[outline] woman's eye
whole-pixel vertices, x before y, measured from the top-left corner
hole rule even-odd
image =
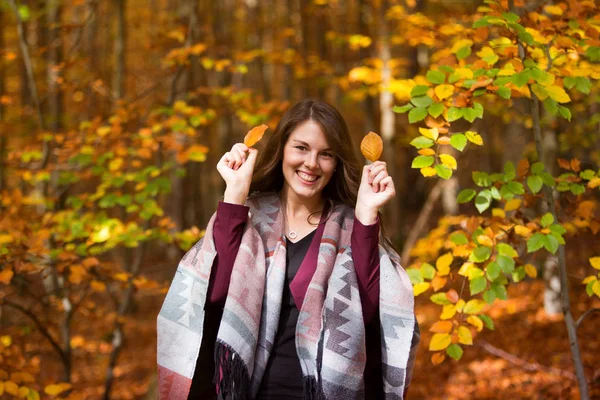
[[[333,156],[333,154],[328,152],[324,152],[323,154],[322,152],[322,155],[328,158],[332,158]]]
[[[302,146],[298,145],[300,146],[295,146],[296,148],[302,151],[306,150],[306,147],[304,146]]]

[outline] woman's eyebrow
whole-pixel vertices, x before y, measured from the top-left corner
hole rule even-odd
[[[303,145],[307,147],[309,147],[311,146],[307,143],[303,141],[295,139],[292,139],[293,141]],[[332,151],[332,148],[327,148],[322,150],[320,151]]]

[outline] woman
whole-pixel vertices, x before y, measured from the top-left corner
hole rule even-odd
[[[207,370],[213,368],[203,355],[214,352],[214,382],[220,397],[226,399],[322,399],[403,398],[410,381],[419,334],[414,316],[412,288],[395,252],[385,238],[379,246],[379,209],[395,195],[394,184],[383,162],[376,162],[362,169],[355,156],[347,126],[337,110],[321,101],[305,100],[295,105],[283,116],[256,164],[257,151],[238,143],[222,157],[216,167],[226,183],[225,194],[207,228],[205,236],[182,259],[158,319],[158,362],[161,399],[206,398]]]

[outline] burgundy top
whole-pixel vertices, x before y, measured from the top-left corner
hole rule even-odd
[[[211,304],[223,307],[225,302],[234,261],[237,255],[245,225],[248,218],[249,207],[241,205],[219,202],[213,230],[213,235],[217,254],[209,283],[208,294],[208,300]],[[351,237],[352,255],[356,273],[365,323],[369,323],[377,313],[379,298],[379,256],[378,252],[379,220],[374,224],[365,226],[355,218]],[[316,267],[319,247],[325,224],[320,224],[317,229],[304,259],[290,286],[296,305],[302,305],[305,294]]]

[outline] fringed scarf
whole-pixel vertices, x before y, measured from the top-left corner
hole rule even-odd
[[[283,217],[278,197],[274,194],[249,200],[250,214],[233,267],[228,293],[218,332],[215,353],[215,383],[225,399],[251,399],[256,396],[271,352],[278,324],[286,266],[286,249],[283,231]],[[318,261],[303,300],[296,328],[296,347],[304,378],[304,398],[309,399],[364,399],[364,373],[366,357],[365,330],[357,281],[350,246],[354,212],[350,207],[338,205],[328,214],[319,248]],[[181,260],[158,317],[158,374],[160,399],[187,400],[203,336],[204,309],[211,270],[216,254],[213,236],[214,214],[202,239]],[[380,247],[380,290],[379,313],[380,318],[383,389],[386,399],[402,399],[411,374],[418,335],[415,331],[414,302],[412,287],[408,276],[400,264],[398,254]]]

